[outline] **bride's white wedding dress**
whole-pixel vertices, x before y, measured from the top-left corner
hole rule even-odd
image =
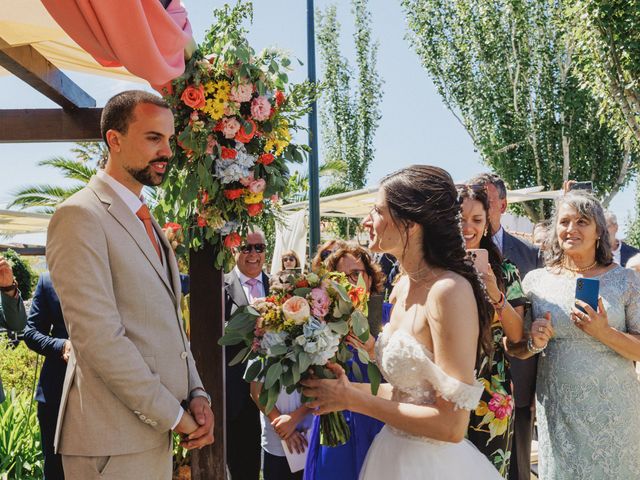
[[[438,480],[451,479],[498,480],[502,478],[486,457],[481,453],[466,439],[459,443],[444,442],[425,437],[413,436],[386,424],[376,437],[368,452],[359,480],[410,480],[419,479]],[[432,353],[412,335],[402,330],[391,331],[386,327],[376,341],[376,354],[379,366],[385,378],[393,387],[393,400],[405,403],[427,405],[435,403],[436,393],[464,410],[476,408],[483,390],[482,384],[476,381],[475,385],[468,385],[448,375],[434,362]]]

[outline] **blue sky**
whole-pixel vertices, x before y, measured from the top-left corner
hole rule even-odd
[[[383,90],[382,117],[375,141],[376,155],[371,165],[368,181],[373,186],[382,176],[404,166],[416,163],[426,163],[438,165],[448,170],[455,180],[463,180],[485,169],[466,132],[444,105],[415,54],[405,39],[406,27],[404,16],[397,0],[370,0],[373,24],[373,36],[380,41],[378,69],[384,81]],[[306,0],[254,0],[254,22],[250,29],[249,39],[256,50],[275,46],[288,52],[295,58],[306,61]],[[12,192],[24,184],[43,183],[64,184],[63,180],[51,168],[37,167],[39,161],[57,155],[69,156],[70,143],[41,143],[36,144],[0,144],[0,208],[10,200]],[[55,104],[13,76],[0,77],[0,108],[56,108]],[[140,84],[131,84],[110,79],[68,72],[69,76],[97,100],[102,106],[111,95],[128,88],[141,88]],[[218,0],[182,0],[188,10],[196,41],[200,41],[212,21],[212,10],[225,2]],[[353,55],[352,22],[349,0],[316,0],[316,7],[323,8],[332,3],[338,5],[338,17],[342,24],[342,49],[349,58]],[[617,215],[622,228],[626,222],[627,216],[633,212],[633,183],[614,199],[612,209]],[[306,65],[302,67],[293,61],[294,72],[290,76],[291,81],[300,81],[306,78]],[[22,241],[35,241],[30,237],[22,237]]]

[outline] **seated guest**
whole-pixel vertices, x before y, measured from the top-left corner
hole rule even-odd
[[[605,216],[607,228],[613,259],[614,262],[626,268],[628,261],[631,257],[640,253],[640,250],[625,243],[617,238],[618,226],[616,215],[609,211],[605,211]]]
[[[0,256],[0,327],[9,330],[17,332],[21,332],[24,328],[26,324],[26,314],[24,306],[17,283],[13,274],[12,267],[4,257]],[[5,399],[1,378],[0,379],[0,403],[2,403]]]
[[[305,467],[304,480],[356,480],[373,439],[382,428],[383,423],[371,417],[347,411],[342,411],[350,428],[351,436],[345,444],[335,447],[320,446],[320,417],[315,417],[309,440],[309,450]],[[374,263],[368,250],[360,246],[342,242],[341,246],[326,259],[327,270],[345,273],[350,283],[357,284],[359,277],[363,278],[370,295],[381,295],[384,290],[384,276],[378,264]],[[373,337],[365,346],[354,335],[350,334],[347,342],[353,347],[365,348],[373,359]],[[357,362],[363,375],[362,381],[369,382],[366,372],[366,365],[360,362],[354,349],[354,357],[350,362]],[[351,381],[357,381],[352,372],[349,377]]]
[[[281,270],[290,270],[299,269],[301,266],[299,258],[295,251],[291,250],[288,250],[282,254],[281,259]]]
[[[60,480],[64,479],[61,455],[54,453],[54,438],[67,363],[71,349],[71,343],[68,339],[68,335],[64,322],[60,302],[51,282],[50,274],[46,272],[40,276],[33,299],[24,335],[25,344],[32,350],[45,357],[38,384],[35,398],[38,403],[38,420],[41,432],[41,446],[44,458],[44,480]]]

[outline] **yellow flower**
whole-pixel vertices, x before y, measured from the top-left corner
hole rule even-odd
[[[474,411],[474,413],[478,416],[483,416],[487,414],[489,412],[488,405],[485,401],[480,401],[479,404]]]
[[[264,197],[262,192],[258,193],[254,193],[248,192],[249,193],[245,194],[244,199],[245,204],[256,204],[262,202]]]

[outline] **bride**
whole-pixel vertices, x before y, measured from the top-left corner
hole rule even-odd
[[[308,404],[320,414],[347,409],[377,418],[386,424],[371,446],[359,479],[370,480],[395,478],[402,479],[500,479],[499,474],[484,456],[464,437],[469,421],[469,411],[477,406],[484,387],[475,378],[474,370],[479,354],[491,350],[490,328],[491,308],[473,267],[464,260],[466,254],[459,224],[460,206],[456,189],[448,173],[438,167],[419,165],[406,168],[388,176],[382,180],[375,206],[364,223],[371,235],[371,250],[390,253],[398,258],[406,274],[395,287],[396,302],[389,323],[376,342],[376,360],[388,384],[382,384],[376,396],[371,395],[369,385],[351,383],[338,365],[329,364],[337,378],[333,380],[312,379],[304,381],[304,394],[315,399]]]

